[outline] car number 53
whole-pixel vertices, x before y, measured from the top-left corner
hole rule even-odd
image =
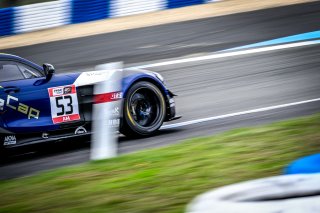
[[[68,85],[66,86],[56,87],[52,88],[48,88],[49,95],[50,99],[51,111],[51,115],[53,123],[55,124],[80,120],[80,117],[78,104],[77,93],[75,85]]]

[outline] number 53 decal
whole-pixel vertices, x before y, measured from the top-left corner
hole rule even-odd
[[[75,85],[67,85],[69,86],[65,86],[50,88],[48,88],[49,96],[50,97],[51,113],[52,119],[54,124],[73,121],[80,120],[79,110],[78,103],[77,94]]]

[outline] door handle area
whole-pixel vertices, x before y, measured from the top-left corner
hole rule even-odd
[[[8,86],[10,87],[4,87],[4,92],[7,93],[16,93],[20,91],[20,88],[18,87],[12,86]]]

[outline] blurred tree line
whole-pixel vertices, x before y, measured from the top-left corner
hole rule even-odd
[[[51,1],[55,1],[53,0],[0,0],[0,8],[11,7],[24,5],[36,3],[46,2]]]
[[[19,1],[21,0],[1,0],[1,2],[0,6],[3,7],[9,7],[16,6],[18,2]]]

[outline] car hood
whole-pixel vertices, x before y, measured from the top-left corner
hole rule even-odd
[[[114,71],[118,72],[122,72],[122,78],[125,78],[132,75],[142,74],[146,74],[155,77],[155,76],[154,72],[151,72],[146,70],[140,69],[127,68],[123,69],[111,70],[88,71],[80,73],[73,73],[63,74],[76,80],[72,83],[77,86],[77,87],[82,86],[90,85],[101,82],[105,80],[109,80],[112,75],[113,75]]]

